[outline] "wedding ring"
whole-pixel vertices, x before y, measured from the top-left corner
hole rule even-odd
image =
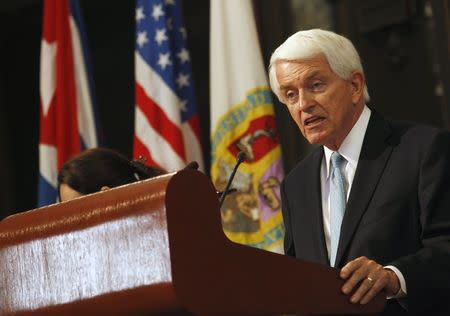
[[[370,281],[368,282],[372,284],[374,280],[370,277],[367,277],[367,280]]]

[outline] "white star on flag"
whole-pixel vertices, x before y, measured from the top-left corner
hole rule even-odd
[[[182,64],[189,61],[190,59],[189,53],[187,49],[183,48],[177,55],[177,56],[180,60],[180,61]]]
[[[184,112],[188,111],[187,110],[187,100],[183,99],[183,101],[182,99],[178,105],[180,109]]]
[[[137,42],[139,46],[140,47],[141,47],[146,43],[148,42],[147,33],[146,31],[142,32],[139,32],[138,35]]]
[[[183,39],[186,39],[187,37],[187,33],[185,28],[184,27],[180,27],[182,28],[179,28],[179,31],[182,35]]]
[[[164,12],[161,4],[159,5],[154,5],[153,7],[152,16],[157,22],[159,18],[159,17],[164,16]]]
[[[161,45],[163,41],[168,40],[166,33],[166,29],[162,28],[164,29],[158,29],[156,30],[155,41],[159,44],[157,45]]]
[[[169,30],[172,30],[173,28],[173,19],[171,18],[167,18],[166,25]]]
[[[56,86],[55,78],[56,78],[55,60],[56,58],[56,42],[50,42],[50,43],[43,39],[41,46],[41,59],[40,63],[41,67],[41,75],[40,86],[42,105],[44,116],[46,116],[50,107],[50,103],[52,99],[55,92]]]
[[[135,18],[138,23],[142,20],[145,19],[145,16],[142,5],[141,7],[136,8]]]
[[[172,64],[171,60],[170,59],[170,53],[168,52],[164,54],[159,54],[159,58],[158,63],[164,71],[167,66]]]
[[[180,89],[185,86],[189,86],[189,75],[181,73],[180,73],[177,78],[176,81],[177,84],[179,89]]]

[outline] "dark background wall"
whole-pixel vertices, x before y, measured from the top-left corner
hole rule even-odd
[[[347,36],[353,40],[363,59],[372,100],[371,106],[382,113],[397,118],[408,119],[446,128],[448,124],[449,69],[448,64],[449,0],[261,0],[253,2],[266,66],[272,51],[290,34],[301,28],[320,27],[334,30]],[[39,107],[39,61],[42,14],[42,0],[0,1],[0,176],[0,219],[10,214],[35,207],[38,169]],[[99,114],[103,129],[104,145],[114,148],[131,157],[134,113],[134,1],[80,0],[91,52]],[[205,162],[209,162],[209,0],[184,1],[184,11],[203,135]],[[312,149],[303,140],[284,107],[275,101],[275,108],[282,141],[283,157],[287,171]]]

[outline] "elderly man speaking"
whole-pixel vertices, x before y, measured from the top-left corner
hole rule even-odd
[[[345,280],[342,290],[353,304],[365,304],[382,290],[389,300],[383,315],[436,314],[450,315],[450,137],[448,132],[403,121],[388,120],[367,106],[369,95],[359,55],[349,40],[335,33],[318,29],[297,32],[276,49],[271,58],[269,72],[271,87],[281,102],[285,104],[304,137],[312,144],[321,145],[295,167],[284,180],[281,188],[283,216],[286,230],[285,239],[285,254],[295,257],[340,268],[340,277]]]

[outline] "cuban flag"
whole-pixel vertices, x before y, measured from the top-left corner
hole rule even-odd
[[[186,40],[187,36],[183,21],[180,1],[174,0],[138,0],[136,8],[135,95],[136,104],[135,115],[134,157],[142,156],[147,159],[147,163],[159,166],[169,171],[176,170],[182,168],[189,162],[195,160],[203,170],[202,152],[199,121],[196,105],[191,67],[191,62]]]
[[[40,128],[39,161],[40,174],[38,187],[38,207],[56,202],[57,198],[56,188],[58,171],[67,159],[84,149],[98,146],[98,142],[94,106],[93,82],[87,60],[87,44],[79,7],[78,0],[44,0],[43,24],[40,63]]]

